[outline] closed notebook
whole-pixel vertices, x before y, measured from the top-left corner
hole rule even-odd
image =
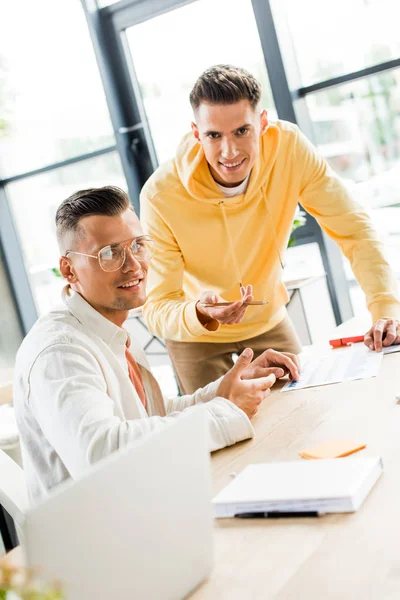
[[[354,512],[359,508],[383,471],[382,460],[378,457],[361,457],[353,456],[342,460],[332,459],[322,459],[315,461],[302,461],[254,464],[248,466],[213,499],[214,513],[216,517],[225,518],[248,512],[288,512],[315,511],[321,514],[330,513]]]

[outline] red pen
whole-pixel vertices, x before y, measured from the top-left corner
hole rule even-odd
[[[349,345],[352,343],[363,342],[364,340],[364,336],[362,335],[360,336],[355,336],[344,338],[329,340],[330,345],[334,348],[336,348],[344,346]]]

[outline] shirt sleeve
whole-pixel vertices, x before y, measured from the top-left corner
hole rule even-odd
[[[145,231],[155,239],[157,250],[151,261],[147,284],[147,299],[143,309],[143,314],[149,330],[158,337],[164,339],[184,341],[218,330],[219,326],[218,322],[214,320],[204,327],[197,317],[196,306],[196,301],[187,299],[182,288],[183,283],[184,263],[179,245],[170,229],[149,199],[142,192],[141,201],[141,220]]]
[[[302,166],[300,203],[318,222],[323,230],[337,243],[350,263],[356,278],[365,294],[368,308],[374,321],[383,317],[391,317],[400,319],[400,305],[396,282],[391,268],[385,256],[384,246],[377,234],[367,213],[353,198],[344,184],[328,165],[324,159],[302,133],[298,131],[295,152],[295,161]]]
[[[41,353],[32,367],[29,378],[29,404],[44,436],[54,449],[73,478],[80,476],[93,463],[153,432],[161,429],[180,416],[182,412],[175,411],[164,417],[158,416],[128,420],[123,420],[116,414],[114,402],[108,394],[106,383],[100,365],[90,351],[85,348],[60,343],[52,345]],[[237,427],[236,423],[239,419],[231,403],[220,398],[211,409],[206,409],[209,432],[209,446],[212,451],[253,436],[252,426]]]

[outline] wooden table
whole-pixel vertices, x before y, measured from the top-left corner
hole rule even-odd
[[[214,495],[231,480],[230,472],[239,472],[249,463],[298,459],[298,451],[316,443],[330,439],[343,437],[367,443],[366,453],[383,456],[385,472],[358,513],[305,519],[263,520],[215,520],[215,565],[212,577],[190,596],[190,600],[268,600],[272,598],[283,600],[384,600],[400,598],[400,441],[400,405],[396,404],[395,396],[400,393],[400,352],[384,357],[378,377],[374,378],[281,394],[277,388],[264,403],[254,421],[256,432],[255,439],[215,453],[212,459]]]
[[[249,463],[298,459],[298,452],[312,444],[333,438],[345,437],[367,443],[368,447],[362,452],[383,457],[385,471],[360,510],[355,514],[335,515],[307,519],[261,520],[252,521],[229,519],[215,521],[215,566],[211,577],[190,596],[190,600],[385,600],[400,598],[400,554],[399,550],[400,514],[400,405],[396,404],[395,396],[400,393],[400,353],[385,356],[378,377],[364,380],[281,394],[276,387],[262,406],[254,421],[256,439],[214,453],[212,458],[213,490],[215,494],[231,480],[230,472],[239,472]],[[339,330],[341,335],[361,332],[355,323]],[[20,563],[20,555],[15,551],[9,560]]]

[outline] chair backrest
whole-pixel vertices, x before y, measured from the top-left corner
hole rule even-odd
[[[0,448],[0,503],[7,511],[13,519],[17,526],[21,527],[23,523],[25,514],[29,507],[29,500],[23,469]]]

